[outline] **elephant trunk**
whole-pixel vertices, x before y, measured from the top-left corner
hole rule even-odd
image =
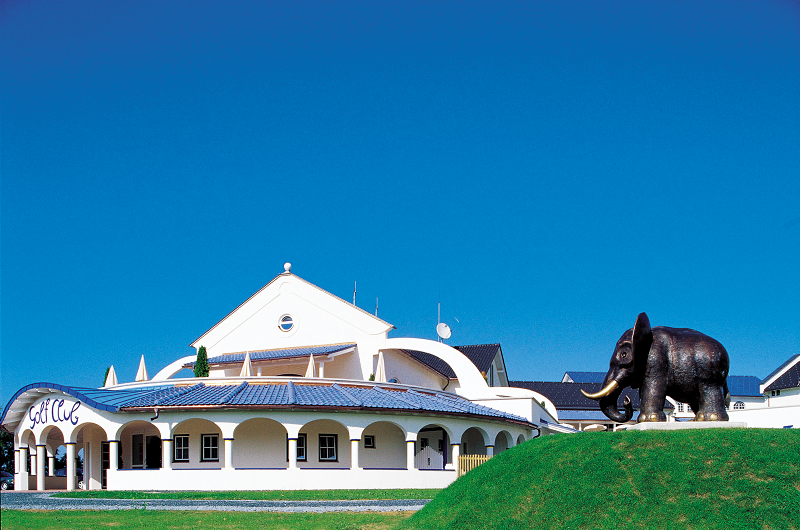
[[[617,408],[617,401],[624,387],[617,387],[613,392],[599,400],[600,407],[603,413],[609,418],[618,423],[625,423],[631,420],[633,413],[633,408],[629,397],[626,396],[623,404],[625,408],[624,413],[620,413]]]

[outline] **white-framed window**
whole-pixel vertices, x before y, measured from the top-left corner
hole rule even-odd
[[[189,435],[175,435],[173,440],[174,446],[174,462],[189,462]]]
[[[678,412],[684,412],[684,404],[679,402],[677,405],[678,409]]]
[[[205,462],[208,461],[219,461],[219,434],[202,434],[201,457],[201,461]]]
[[[319,434],[319,461],[337,461],[337,434]]]
[[[733,407],[735,411],[736,410],[743,410],[745,409],[745,405],[744,402],[738,401],[736,402],[735,402]]]
[[[365,435],[364,438],[364,447],[367,448],[374,448],[376,447],[375,442],[375,436],[373,435]]]

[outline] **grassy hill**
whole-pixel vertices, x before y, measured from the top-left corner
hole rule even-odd
[[[425,529],[581,529],[585,528],[710,529],[800,529],[800,430],[707,429],[687,431],[604,432],[552,436],[535,439],[503,453],[464,476],[434,498],[430,504],[402,524],[400,528]]]

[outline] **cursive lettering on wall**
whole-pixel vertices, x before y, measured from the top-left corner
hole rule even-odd
[[[73,403],[67,402],[63,399],[54,399],[48,398],[39,404],[38,411],[35,406],[31,407],[28,415],[31,422],[30,428],[33,429],[39,424],[66,422],[77,425],[79,418],[75,412],[81,407],[81,400]]]

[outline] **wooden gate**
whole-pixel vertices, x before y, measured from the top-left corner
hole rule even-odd
[[[490,457],[483,455],[459,455],[457,466],[457,477],[459,477],[483,463],[487,462]]]

